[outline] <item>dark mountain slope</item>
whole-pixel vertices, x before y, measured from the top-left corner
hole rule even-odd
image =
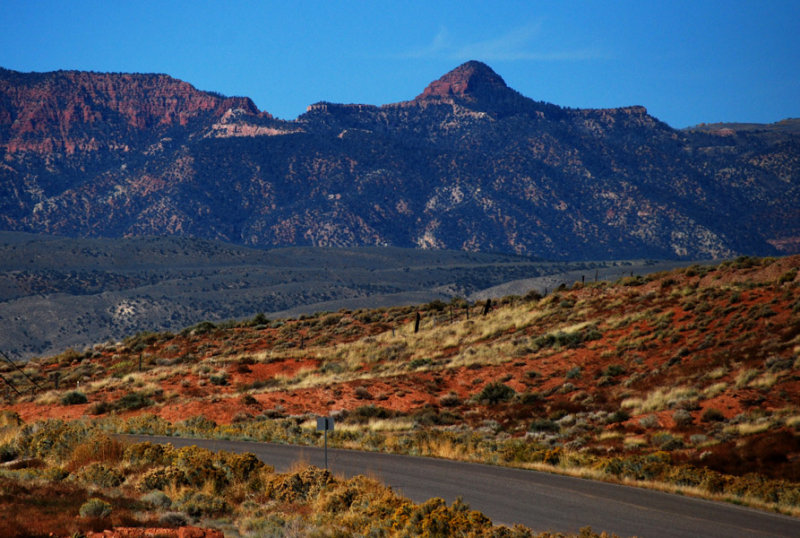
[[[8,230],[44,232],[80,236],[186,235],[263,246],[306,245],[329,246],[381,245],[514,252],[552,258],[697,257],[784,253],[800,251],[800,135],[791,128],[741,129],[731,126],[678,131],[650,116],[642,106],[594,111],[567,109],[530,99],[513,90],[485,64],[469,61],[431,84],[412,101],[381,106],[316,103],[294,122],[279,121],[256,109],[250,100],[200,92],[187,84],[162,75],[120,75],[85,73],[24,74],[0,70],[0,227]]]

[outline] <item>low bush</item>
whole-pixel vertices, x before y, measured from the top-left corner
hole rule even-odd
[[[208,380],[214,385],[220,386],[224,386],[228,384],[228,376],[224,373],[216,375],[211,375]]]
[[[486,385],[480,393],[476,395],[476,400],[483,403],[495,404],[513,399],[516,393],[511,387],[499,382],[493,382]]]
[[[80,506],[79,513],[80,516],[86,518],[104,518],[109,516],[113,510],[109,503],[98,498],[92,498]]]
[[[704,422],[717,422],[724,421],[725,418],[722,412],[714,408],[708,408],[701,414],[701,420]]]
[[[444,407],[452,407],[460,405],[461,401],[457,394],[454,392],[450,392],[439,399],[439,404]]]
[[[602,338],[601,332],[593,325],[589,325],[579,330],[571,332],[566,332],[560,331],[539,336],[532,341],[532,346],[537,350],[549,347],[565,347],[571,349],[579,347],[586,342]]]
[[[218,516],[231,512],[231,507],[224,499],[217,496],[195,491],[187,491],[176,503],[176,507],[193,517],[211,517]]]
[[[165,466],[172,462],[175,450],[171,445],[154,444],[149,442],[142,442],[129,445],[125,449],[123,456],[123,460],[135,467],[142,467]]]
[[[86,484],[102,487],[118,487],[124,480],[124,476],[118,471],[101,463],[93,463],[82,468],[74,474],[75,479]]]
[[[538,392],[534,392],[526,391],[518,395],[519,402],[523,405],[532,405],[537,404],[543,401],[544,397]]]
[[[171,527],[181,527],[187,525],[188,521],[185,515],[179,512],[166,512],[160,516],[159,520],[160,524]]]
[[[113,405],[105,401],[99,401],[101,402],[96,402],[89,407],[88,413],[92,415],[101,415],[113,411],[114,407]]]
[[[355,388],[354,393],[356,398],[359,399],[370,400],[374,398],[367,388],[359,386]]]
[[[691,414],[687,410],[683,409],[678,409],[673,415],[673,419],[675,422],[677,427],[681,428],[685,428],[692,425],[694,420]]]
[[[66,406],[73,405],[84,404],[88,402],[88,398],[84,393],[77,391],[71,391],[66,393],[62,396],[60,400],[61,404]]]
[[[276,500],[289,503],[303,501],[316,494],[334,482],[334,478],[328,471],[314,467],[307,467],[301,471],[292,473],[275,475],[265,486],[265,494],[269,497]]]
[[[545,418],[537,418],[532,421],[528,429],[533,432],[556,432],[560,431],[560,427],[555,421]]]
[[[387,419],[395,416],[394,412],[385,408],[370,404],[372,405],[359,406],[347,414],[346,421],[354,423],[365,423],[372,419]]]
[[[167,509],[171,507],[172,501],[166,494],[159,490],[155,490],[145,494],[141,497],[141,501],[154,507],[158,509]]]
[[[121,397],[114,405],[115,408],[121,410],[136,410],[151,406],[154,402],[146,394],[138,392],[132,392]]]
[[[620,409],[615,411],[608,416],[608,423],[619,423],[624,422],[630,419],[630,414],[623,409]]]

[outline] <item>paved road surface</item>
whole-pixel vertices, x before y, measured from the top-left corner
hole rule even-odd
[[[733,505],[696,499],[653,491],[540,472],[436,459],[335,449],[328,449],[330,471],[347,477],[359,474],[373,476],[414,501],[421,502],[433,497],[441,497],[451,503],[458,495],[473,508],[481,511],[497,523],[511,524],[521,523],[537,531],[573,532],[589,524],[597,532],[605,530],[623,536],[658,537],[762,537],[773,536],[800,537],[800,519],[763,512]],[[170,443],[178,447],[194,444],[211,449],[253,453],[280,472],[299,460],[323,467],[324,457],[322,448],[259,443],[143,436],[124,436],[131,439]]]

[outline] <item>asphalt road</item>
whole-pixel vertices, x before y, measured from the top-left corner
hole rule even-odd
[[[773,536],[800,537],[800,519],[755,510],[730,504],[714,502],[654,491],[540,472],[436,459],[336,449],[328,449],[328,462],[331,472],[348,477],[359,474],[375,477],[401,494],[419,503],[433,497],[442,497],[450,503],[459,496],[473,508],[481,511],[495,522],[509,525],[521,523],[537,531],[575,532],[588,525],[597,532],[606,531],[622,536],[659,537],[762,537]],[[172,444],[177,447],[195,444],[216,451],[251,452],[278,471],[286,471],[294,462],[301,461],[324,467],[324,455],[322,448],[235,441],[225,441],[149,436],[124,436],[130,439]]]

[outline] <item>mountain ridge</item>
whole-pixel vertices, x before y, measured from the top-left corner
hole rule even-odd
[[[431,83],[413,100],[383,105],[316,103],[294,121],[279,120],[259,110],[249,98],[220,96],[165,75],[97,74],[78,72],[27,74],[0,70],[0,229],[88,237],[129,237],[145,235],[182,235],[269,247],[297,245],[336,246],[380,245],[510,252],[558,259],[667,258],[715,258],[743,254],[772,255],[800,252],[800,187],[800,139],[793,129],[742,130],[722,137],[717,130],[674,130],[639,106],[610,109],[571,109],[530,99],[513,90],[486,63],[466,62]]]

